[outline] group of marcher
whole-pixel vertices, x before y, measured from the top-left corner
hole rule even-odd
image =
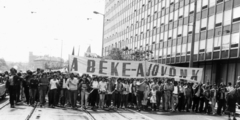
[[[239,80],[234,88],[230,82],[226,87],[222,82],[220,85],[211,84],[189,83],[182,80],[178,81],[174,81],[174,79],[168,78],[135,79],[121,78],[112,78],[96,76],[91,76],[84,74],[80,76],[79,74],[55,72],[42,72],[44,71],[32,72],[28,70],[26,74],[18,73],[13,67],[9,73],[5,72],[0,79],[5,79],[10,98],[10,102],[12,109],[19,102],[24,101],[26,104],[34,106],[39,102],[40,107],[45,106],[48,100],[48,106],[52,108],[57,107],[65,107],[70,106],[74,109],[81,106],[81,109],[87,109],[88,107],[92,109],[106,109],[115,108],[117,109],[134,108],[139,111],[144,110],[150,110],[154,111],[159,110],[164,111],[193,112],[217,115],[221,115],[228,112],[230,118],[230,113],[236,113],[236,102],[240,103],[239,99],[240,97],[239,86],[240,88],[240,84]],[[233,95],[233,99],[228,99],[229,94],[232,91],[236,91]],[[216,104],[217,106],[217,110],[215,110]],[[235,114],[233,114],[235,120]]]

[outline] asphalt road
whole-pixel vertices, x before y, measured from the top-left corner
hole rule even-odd
[[[38,107],[40,106],[35,107],[24,105],[24,104],[16,106],[16,108],[11,108],[7,99],[3,100],[0,100],[0,120],[228,120],[228,116],[214,116],[203,114],[199,114],[182,112],[182,113],[177,112],[171,113],[173,112],[149,112],[145,111],[137,112],[134,110],[129,109],[107,110],[94,110],[94,111],[90,109],[84,110],[85,111],[79,109],[75,110],[74,110],[70,108],[59,108],[61,107],[53,108],[49,108],[46,106],[42,108]],[[240,120],[240,118],[236,118],[238,119]]]

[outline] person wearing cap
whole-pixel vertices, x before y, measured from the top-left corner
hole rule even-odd
[[[6,87],[9,92],[10,99],[9,97],[10,103],[10,107],[12,108],[16,107],[13,105],[15,105],[16,97],[16,83],[18,79],[18,78],[17,74],[16,76],[17,70],[13,68],[10,69],[11,75],[9,77],[8,81],[7,79]]]

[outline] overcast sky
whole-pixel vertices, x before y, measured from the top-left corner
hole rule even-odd
[[[92,52],[101,55],[102,24],[103,17],[100,15],[93,14],[93,11],[98,11],[104,14],[104,5],[105,0],[0,0],[0,58],[3,58],[8,61],[19,62],[28,62],[28,55],[30,51],[37,55],[49,55],[59,57],[61,56],[61,40],[63,40],[63,58],[67,61],[68,55],[72,53],[73,46],[75,46],[75,54],[77,54],[79,45],[80,45],[80,55],[83,56],[86,51],[88,46],[91,44],[91,48]],[[90,20],[86,19],[90,18]]]

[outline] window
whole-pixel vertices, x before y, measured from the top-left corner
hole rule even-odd
[[[183,16],[183,8],[180,8],[179,11],[179,16]]]
[[[206,39],[206,31],[202,32],[201,33],[201,38],[199,39],[204,40]]]
[[[232,26],[232,30],[231,31],[232,33],[239,32],[239,27],[240,23],[234,23]]]
[[[215,5],[216,4],[216,0],[210,0],[209,7],[210,5],[210,7]]]
[[[206,52],[212,52],[213,48],[213,38],[211,38],[207,40],[207,43]]]
[[[188,17],[185,17],[184,20],[184,25],[187,25],[188,23]]]
[[[182,34],[182,26],[179,26],[178,29],[178,35],[181,34]]]
[[[208,30],[208,37],[206,38],[210,39],[208,38],[213,38],[214,33],[213,28],[212,30]]]
[[[234,0],[234,7],[236,7],[240,6],[240,1],[238,0]]]
[[[217,13],[216,20],[216,24],[222,23],[223,17],[223,13],[219,13],[218,15]]]
[[[177,55],[180,55],[181,53],[181,45],[178,45],[177,48]]]
[[[232,13],[231,15],[232,11],[233,10],[228,10],[224,12],[224,23],[222,24],[227,25],[231,24],[231,20],[232,16],[231,17]]]
[[[219,51],[220,50],[221,36],[217,37],[215,37],[214,40],[214,51]]]
[[[194,45],[194,54],[198,54],[199,42],[200,41],[196,41]]]
[[[187,54],[190,54],[191,48],[191,43],[188,43],[187,46]]]
[[[183,28],[183,36],[187,36],[188,32],[188,25],[184,25]]]
[[[232,0],[229,0],[225,2],[225,6],[224,10],[232,9],[231,8],[232,4]]]
[[[199,12],[198,14],[197,12],[196,19],[196,20],[200,20],[201,18],[201,12]]]
[[[163,51],[163,56],[164,58],[167,54],[167,48],[164,48]]]
[[[231,41],[232,39],[231,44],[231,48],[238,48],[240,36],[239,33],[236,33],[232,34],[232,36]]]
[[[187,17],[189,14],[189,5],[188,5],[183,8],[185,8],[184,11],[184,17]]]
[[[222,50],[228,50],[229,49],[230,39],[230,35],[225,35],[224,37],[223,35],[222,46]]]
[[[196,29],[195,33],[199,33],[200,29],[200,21],[197,21],[196,24],[196,28],[195,31]]]
[[[210,8],[209,11],[209,16],[210,16],[214,15],[215,7],[214,6]]]
[[[240,7],[236,7],[238,8],[234,8],[233,15],[233,22],[239,21],[240,16],[239,11],[240,11]]]
[[[202,18],[201,28],[203,28],[207,27],[207,18],[203,19]]]
[[[219,13],[223,11],[223,2],[222,4],[218,4],[217,7],[217,13]]]
[[[186,55],[186,46],[188,45],[184,44],[182,46],[182,55]]]
[[[207,10],[203,10],[205,11],[202,11],[202,19],[207,17],[208,10],[207,12]]]
[[[200,40],[200,46],[199,51],[200,53],[205,51],[206,40],[202,40],[201,42]]]
[[[202,6],[204,6],[208,5],[209,0],[203,0],[202,1]],[[210,0],[211,1],[213,0]]]
[[[172,49],[172,56],[175,57],[176,55],[176,46],[173,46]]]
[[[201,11],[201,8],[202,4],[201,6],[202,0],[197,0],[197,12]]]
[[[167,55],[171,55],[171,49],[172,51],[171,47],[168,47],[167,54]]]

